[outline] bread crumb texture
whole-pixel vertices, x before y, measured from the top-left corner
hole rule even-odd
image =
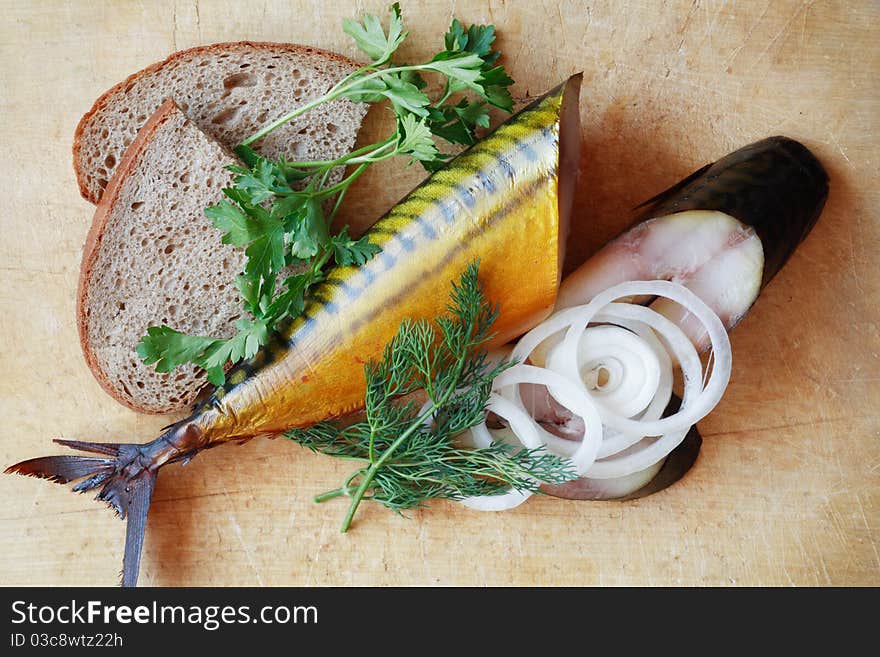
[[[264,126],[292,110],[324,94],[340,79],[355,69],[356,62],[316,49],[294,45],[241,42],[200,47],[181,52],[132,76],[102,97],[80,125],[75,160],[84,195],[93,202],[97,202],[139,129],[167,98],[174,98],[178,105],[200,128],[226,146],[232,148]],[[340,99],[320,106],[280,128],[252,146],[266,157],[294,160],[334,159],[350,151],[366,109],[364,105]]]
[[[243,312],[234,281],[245,265],[244,250],[220,243],[222,235],[204,214],[204,208],[223,200],[222,188],[232,186],[232,174],[224,167],[237,162],[230,149],[271,121],[320,96],[357,66],[355,62],[329,52],[296,45],[241,42],[200,47],[178,53],[133,75],[106,93],[80,123],[74,145],[75,163],[84,194],[96,203],[140,130],[166,99],[173,98],[177,105],[148,138],[114,184],[119,190],[109,209],[88,267],[84,267],[80,312],[84,352],[96,376],[115,398],[140,412],[169,413],[187,409],[206,382],[204,371],[191,365],[163,374],[143,364],[135,349],[148,326],[164,324],[187,334],[226,338],[235,335],[234,322]],[[252,145],[266,157],[294,160],[336,159],[351,150],[367,106],[343,100],[321,105]],[[340,166],[329,179],[332,184],[345,172]]]
[[[164,324],[185,333],[226,338],[234,336],[234,321],[241,316],[240,298],[232,282],[244,265],[244,251],[222,243],[221,236],[204,213],[204,208],[223,199],[222,188],[231,184],[231,173],[224,168],[236,161],[221,145],[211,140],[177,110],[158,128],[123,181],[116,202],[109,212],[100,245],[86,284],[87,343],[102,374],[113,389],[131,405],[149,412],[170,412],[191,404],[204,380],[204,371],[189,365],[164,374],[142,363],[135,348],[148,326]],[[176,156],[185,151],[187,158]]]

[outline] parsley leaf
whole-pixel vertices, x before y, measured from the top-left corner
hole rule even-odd
[[[146,364],[155,364],[157,372],[168,372],[185,363],[193,363],[207,370],[208,380],[215,385],[221,385],[224,380],[224,367],[227,362],[235,363],[244,358],[251,358],[268,338],[268,331],[266,321],[241,319],[235,324],[239,332],[232,339],[220,339],[186,335],[167,326],[149,327],[146,334],[136,348],[138,354]]]
[[[251,170],[246,167],[230,166],[229,170],[239,174],[236,180],[236,188],[247,195],[250,204],[259,204],[273,197],[279,192],[283,192],[289,189],[286,179],[275,164],[266,159],[259,158]]]
[[[429,161],[434,160],[437,154],[437,149],[433,139],[431,130],[428,126],[426,119],[418,119],[412,115],[405,115],[400,119],[398,149],[400,155],[410,155],[414,160]]]
[[[372,244],[366,236],[354,241],[349,237],[347,229],[343,229],[339,234],[331,239],[334,252],[334,259],[337,265],[344,267],[364,264],[376,254],[380,252],[381,248],[376,245]]]
[[[227,340],[218,340],[206,350],[197,363],[208,371],[209,380],[216,385],[223,382],[223,367],[228,362],[235,363],[243,359],[251,358],[268,339],[268,330],[265,322],[260,320],[253,321],[242,318],[236,322],[236,327],[239,332],[232,338]]]
[[[239,208],[224,200],[217,205],[206,208],[205,213],[211,220],[214,226],[225,232],[221,240],[224,244],[231,244],[237,246],[245,246],[252,240],[248,217]]]
[[[181,364],[196,361],[204,355],[205,351],[218,341],[214,338],[185,335],[167,326],[152,326],[147,329],[147,335],[142,338],[136,349],[138,354],[146,364],[155,364],[156,371],[164,373],[171,371]]]
[[[249,235],[252,239],[246,249],[247,260],[244,273],[255,280],[274,280],[272,274],[276,273],[285,265],[284,242],[284,227],[282,222],[257,205],[249,215]]]
[[[452,52],[458,51],[475,53],[489,65],[493,64],[499,57],[500,53],[492,51],[491,46],[495,39],[494,25],[472,25],[466,30],[456,18],[452,22],[444,40],[446,50]]]
[[[446,105],[441,108],[432,108],[432,112],[429,116],[429,128],[432,133],[452,143],[470,145],[476,141],[474,131],[477,126],[487,128],[489,124],[489,116],[486,110],[486,102],[470,102],[465,98],[455,105]]]
[[[385,91],[389,88],[382,78],[366,78],[363,73],[353,78],[353,82],[357,82],[357,85],[345,91],[344,96],[353,102],[378,103],[385,99]]]
[[[478,55],[471,53],[456,53],[442,52],[435,56],[431,61],[433,70],[443,74],[449,78],[453,89],[460,90],[469,88],[481,95],[485,92],[480,82],[483,61]]]
[[[400,117],[405,117],[413,114],[423,117],[428,115],[427,107],[430,103],[428,97],[414,84],[403,79],[397,75],[389,75],[382,78],[386,85],[383,95],[391,101],[395,114]]]
[[[368,14],[364,16],[363,24],[351,19],[344,19],[343,24],[343,31],[353,38],[360,49],[371,58],[374,66],[385,64],[407,36],[407,32],[403,28],[400,8],[398,3],[394,3],[391,7],[391,15],[387,37],[378,17]]]
[[[301,313],[305,305],[305,293],[308,286],[320,279],[309,272],[288,277],[282,282],[286,290],[276,297],[266,309],[265,316],[270,323],[274,323],[289,315],[295,316]]]
[[[487,70],[483,70],[481,78],[485,91],[485,98],[491,104],[507,112],[513,112],[513,100],[508,88],[514,82],[506,73],[503,67],[499,66]]]
[[[329,229],[319,202],[314,198],[308,200],[304,205],[290,234],[291,238],[290,251],[294,257],[303,260],[307,260],[315,256],[329,241]]]

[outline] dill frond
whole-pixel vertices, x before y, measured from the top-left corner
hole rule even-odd
[[[432,499],[455,499],[503,492],[508,489],[536,491],[541,482],[563,483],[577,477],[571,463],[542,449],[516,448],[498,441],[485,448],[464,447],[455,438],[484,419],[493,379],[512,364],[509,360],[490,365],[484,346],[492,338],[491,329],[499,310],[486,301],[478,277],[478,263],[471,263],[452,287],[447,315],[432,322],[404,320],[379,361],[366,363],[365,420],[346,426],[330,421],[287,432],[286,436],[313,451],[335,457],[362,461],[363,465],[352,473],[343,486],[316,497],[319,502],[343,495],[351,500],[341,531],[347,531],[362,499],[377,501],[395,512],[420,507]],[[401,398],[423,389],[428,400],[424,408]]]

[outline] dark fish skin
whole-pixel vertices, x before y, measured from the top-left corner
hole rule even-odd
[[[761,289],[775,276],[809,233],[823,210],[829,191],[829,177],[822,165],[809,149],[799,142],[784,136],[773,136],[743,147],[702,168],[639,206],[637,219],[624,233],[646,220],[686,211],[703,210],[724,212],[752,228],[761,240],[764,256]],[[670,453],[660,471],[643,487],[615,501],[644,497],[664,489],[683,477],[696,461],[702,441],[695,425],[681,444]],[[582,500],[597,499],[589,480],[581,479],[557,486],[542,486],[543,491],[553,496]],[[674,412],[678,404],[671,404],[664,415]]]
[[[762,242],[765,262],[762,279],[762,288],[774,277],[809,233],[824,208],[829,190],[828,174],[812,152],[799,142],[783,136],[773,136],[746,146],[698,170],[672,187],[642,204],[645,209],[639,220],[690,210],[715,210],[723,212],[754,228]]]

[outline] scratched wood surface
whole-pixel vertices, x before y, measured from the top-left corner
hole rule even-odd
[[[880,278],[876,259],[880,244],[880,104],[878,92],[880,5],[872,2],[710,1],[627,2],[401,1],[412,39],[401,57],[409,61],[432,53],[453,13],[466,22],[495,22],[518,98],[539,93],[574,72],[584,71],[581,184],[568,263],[573,267],[628,223],[628,209],[708,161],[761,137],[781,133],[804,140],[831,171],[831,197],[817,227],[732,336],[735,358],[731,385],[721,404],[701,425],[705,448],[686,479],[659,495],[628,503],[590,503],[538,498],[511,512],[487,516],[442,502],[403,518],[367,504],[352,532],[340,535],[341,504],[314,505],[312,495],[337,485],[349,468],[280,440],[261,440],[200,455],[190,466],[163,470],[149,520],[141,581],[150,585],[562,585],[878,585],[880,528]],[[3,0],[0,33],[0,133],[5,154],[0,169],[5,188],[0,245],[0,464],[52,452],[51,437],[146,441],[169,419],[135,415],[106,396],[91,377],[80,353],[74,325],[74,294],[81,248],[94,209],[78,196],[69,159],[74,125],[101,92],[130,73],[187,46],[243,38],[309,43],[357,55],[339,27],[342,18],[363,11],[384,12],[384,2],[231,1],[129,2]],[[122,561],[123,525],[93,500],[42,481],[0,475],[0,585],[114,585]],[[393,165],[367,176],[352,196],[346,219],[364,226],[417,182],[419,171]],[[365,131],[380,131],[384,113],[372,112]]]

